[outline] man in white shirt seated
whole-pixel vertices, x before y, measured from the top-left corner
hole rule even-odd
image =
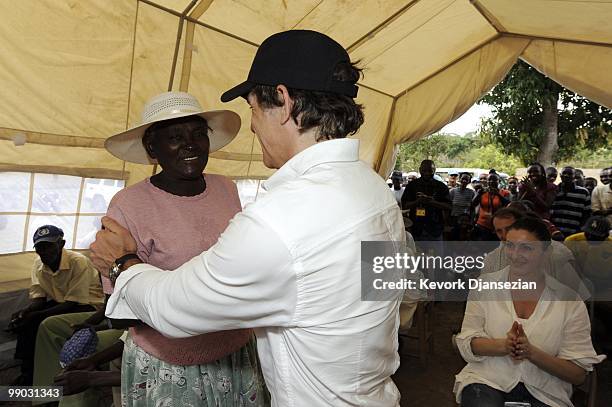
[[[360,71],[354,67],[342,46],[323,34],[311,31],[296,30],[276,34],[265,40],[258,49],[247,80],[224,94],[221,99],[226,102],[240,96],[245,98],[251,107],[251,129],[261,142],[264,165],[279,170],[265,182],[267,193],[234,217],[216,244],[170,274],[134,259],[113,266],[113,275],[119,274],[106,314],[113,319],[138,318],[169,337],[184,337],[227,329],[254,328],[263,372],[274,406],[399,406],[399,392],[390,377],[398,367],[397,336],[401,296],[388,301],[361,301],[361,241],[406,241],[400,209],[384,180],[359,158],[359,140],[344,138],[356,132],[364,121],[361,106],[354,102]],[[101,271],[107,274],[111,263],[136,249],[133,238],[114,221],[104,218],[104,227],[92,247],[92,256]],[[357,180],[347,189],[346,180]]]

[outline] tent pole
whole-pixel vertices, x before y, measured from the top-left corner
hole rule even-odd
[[[173,58],[170,75],[169,83],[168,87],[168,91],[172,90],[174,78],[178,56],[182,35],[182,31],[185,19],[190,10],[194,7],[198,0],[192,0],[187,6],[181,15],[179,19],[178,29]]]
[[[132,39],[132,46],[131,55],[130,72],[128,90],[128,94],[126,114],[125,126],[126,130],[129,126],[129,118],[131,105],[131,101],[132,85],[134,64],[136,36],[138,23],[139,7],[140,5],[138,1],[136,4],[136,9],[134,23],[134,27]]]
[[[470,2],[481,16],[499,33],[507,31],[501,23],[481,4],[480,4],[479,0],[470,0]]]
[[[81,215],[81,211],[83,195],[85,184],[85,177],[81,177],[81,180],[79,192],[75,217],[75,221],[73,229],[73,238],[72,245],[71,249],[76,249],[76,242],[78,227],[82,213]]]
[[[364,88],[375,92],[388,97],[391,98],[395,98],[394,96],[382,91],[358,82],[357,85]]]
[[[34,179],[35,175],[33,171],[30,175],[29,194],[28,206],[26,213],[27,214],[25,223],[24,228],[24,237],[22,243],[22,252],[26,252],[27,245],[28,239],[28,232],[32,210],[33,200]]]
[[[500,34],[504,37],[508,37],[513,38],[535,40],[547,41],[580,45],[595,46],[599,47],[612,48],[612,43],[599,42],[593,41],[589,41],[566,39],[553,37],[532,35],[519,34],[513,33],[505,32]]]
[[[212,4],[213,0],[203,0],[189,15],[185,15],[184,18],[188,21],[187,25],[185,42],[180,83],[179,88],[182,91],[187,91],[189,86],[193,48],[193,42],[195,30],[195,25],[198,20]]]

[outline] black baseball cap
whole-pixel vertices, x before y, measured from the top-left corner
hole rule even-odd
[[[599,237],[605,237],[609,235],[611,226],[609,221],[605,217],[598,215],[593,215],[587,220],[582,229],[585,232],[593,235]]]
[[[53,225],[43,225],[36,230],[33,236],[33,242],[35,246],[41,242],[56,242],[64,237],[64,232],[59,228]]]
[[[288,87],[297,89],[335,93],[348,96],[353,98],[357,96],[358,88],[354,83],[334,80],[332,76],[335,67],[340,63],[350,63],[350,57],[344,48],[338,43],[329,37],[319,32],[308,30],[292,30],[274,34],[266,39],[259,47],[252,63],[247,80],[227,91],[221,97],[221,102],[228,102],[240,96],[246,97],[255,85],[262,85],[275,86],[282,84]]]

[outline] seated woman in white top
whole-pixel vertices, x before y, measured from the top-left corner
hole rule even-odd
[[[527,218],[516,221],[508,230],[506,248],[509,266],[497,272],[483,275],[483,288],[494,286],[498,288],[471,292],[466,309],[461,332],[457,337],[457,345],[467,365],[456,377],[454,389],[457,401],[463,406],[487,407],[504,406],[504,402],[515,401],[529,402],[533,406],[573,406],[570,400],[573,384],[578,385],[584,381],[587,371],[592,371],[592,366],[605,358],[596,354],[592,346],[589,320],[585,305],[574,291],[543,272],[542,265],[550,251],[550,234],[545,224],[536,219]],[[512,284],[509,289],[501,285],[508,282]]]

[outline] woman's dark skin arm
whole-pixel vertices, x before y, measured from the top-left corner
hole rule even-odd
[[[474,196],[471,202],[471,205],[470,210],[472,211],[476,206],[480,205],[482,197],[484,194],[485,193],[483,189],[480,189]]]
[[[94,329],[95,331],[99,331],[108,329],[108,325],[106,322],[105,311],[107,302],[110,296],[105,294],[105,300],[104,307],[97,311],[81,323],[72,325],[75,332],[78,330],[90,327]]]
[[[55,377],[54,381],[54,385],[61,386],[63,387],[63,395],[66,396],[80,393],[92,387],[111,387],[115,386],[117,387],[121,385],[121,371],[81,371],[75,370],[73,371],[68,371]]]
[[[549,208],[551,207],[554,201],[556,194],[554,190],[547,190],[545,196],[543,200],[537,193],[536,195],[536,190],[530,180],[525,181],[524,179],[523,184],[525,188],[525,191],[522,196],[525,198],[529,198],[533,203],[542,207]],[[546,183],[543,185],[538,188],[545,188],[547,187]]]
[[[91,387],[114,386],[121,386],[121,371],[96,371],[97,367],[101,365],[109,362],[122,356],[124,344],[121,340],[119,340],[107,348],[88,357],[75,360],[60,374],[55,377],[54,384],[59,386],[63,386],[63,395],[69,395],[79,393],[86,390]]]
[[[66,371],[75,370],[95,370],[99,366],[109,362],[122,356],[124,345],[123,341],[119,340],[117,342],[103,350],[88,357],[75,360],[70,365],[65,368]]]
[[[437,201],[432,197],[426,196],[424,199],[424,203],[426,204],[442,210],[451,210],[453,205],[445,202]]]
[[[145,325],[142,321],[135,319],[114,319],[108,318],[109,324],[110,326],[107,328],[114,329],[124,329],[124,330],[128,328],[138,326]]]
[[[18,314],[17,318],[13,320],[9,326],[9,329],[17,331],[21,330],[30,321],[36,318],[44,319],[51,316],[67,313],[79,304],[70,300],[56,305],[50,308],[42,309],[41,304],[40,306],[41,301],[37,301],[32,303],[30,307],[27,308]],[[43,305],[46,301],[42,301]]]

